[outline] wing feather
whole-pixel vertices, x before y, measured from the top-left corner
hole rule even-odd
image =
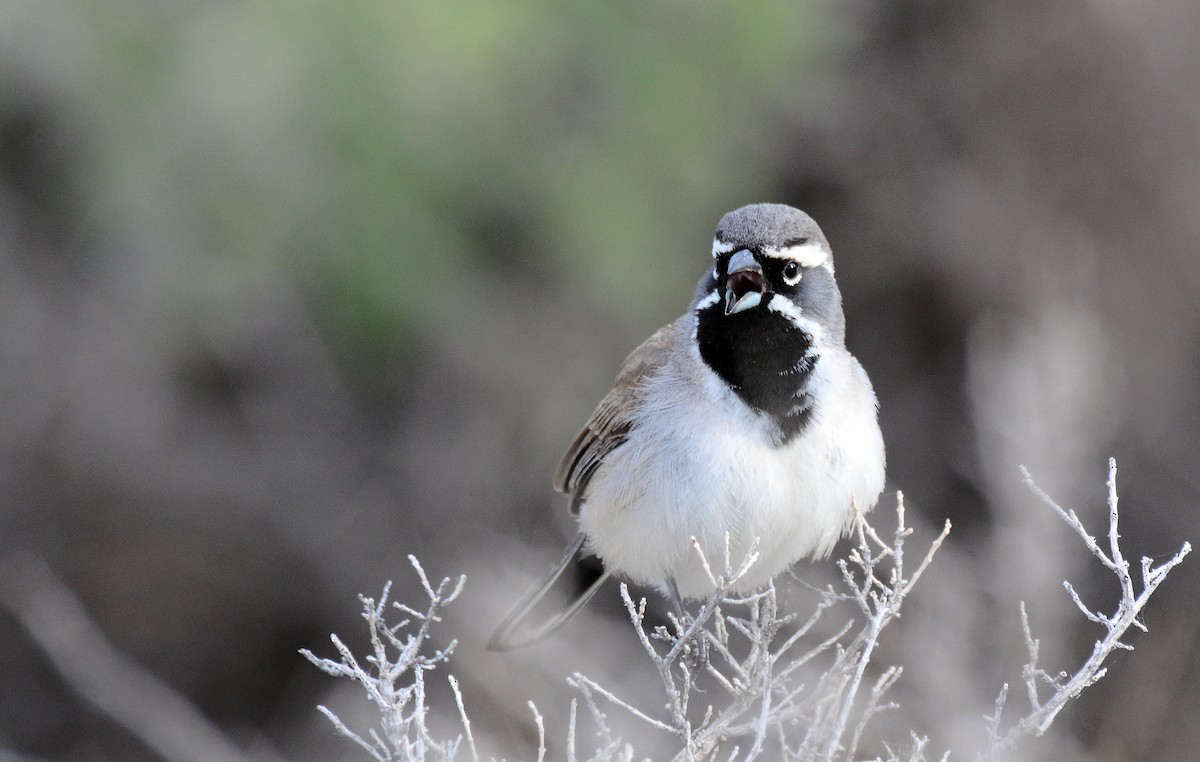
[[[571,512],[577,514],[586,494],[586,487],[592,476],[608,454],[625,442],[634,424],[634,417],[644,380],[657,372],[668,360],[677,332],[677,322],[660,329],[630,353],[621,366],[612,390],[602,399],[583,428],[567,450],[555,472],[554,489],[569,495]]]

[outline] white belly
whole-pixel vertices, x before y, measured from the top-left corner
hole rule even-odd
[[[812,392],[818,401],[808,428],[783,447],[772,444],[770,422],[751,411],[706,368],[703,379],[687,374],[670,362],[649,383],[639,417],[642,423],[631,431],[626,442],[610,454],[590,482],[579,520],[591,547],[611,569],[640,583],[664,588],[668,578],[674,579],[683,597],[703,597],[712,589],[691,543],[694,536],[717,574],[722,569],[727,534],[732,566],[737,567],[757,540],[759,558],[739,587],[743,592],[760,586],[802,557],[826,555],[849,524],[854,500],[864,513],[875,505],[884,483],[884,451],[876,416],[876,400],[863,371],[847,352],[838,350],[821,358],[814,371]],[[847,395],[844,390],[858,388],[860,378],[862,393]]]

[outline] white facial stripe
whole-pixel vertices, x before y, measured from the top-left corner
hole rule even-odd
[[[820,324],[804,316],[799,308],[790,300],[775,293],[768,303],[767,309],[787,317],[792,323],[811,337],[815,346],[821,344],[824,336],[824,329]]]
[[[724,242],[714,238],[712,249],[712,255],[715,259],[720,256],[734,251],[740,247],[736,244]]]
[[[807,268],[824,267],[832,271],[832,263],[827,249],[818,243],[807,243],[781,249],[770,247],[764,248],[764,254],[771,257],[796,261],[800,266]]]
[[[712,306],[720,301],[720,297],[717,290],[714,290],[701,300],[697,304],[695,309],[698,311]]]

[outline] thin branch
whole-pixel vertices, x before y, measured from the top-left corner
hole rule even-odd
[[[677,729],[673,726],[652,717],[620,698],[589,678],[579,673],[574,673],[567,683],[577,688],[585,687],[598,693],[615,706],[620,708],[655,728],[672,733],[677,733]]]
[[[359,595],[371,642],[371,652],[364,666],[335,634],[330,637],[341,660],[319,658],[305,648],[300,653],[317,667],[334,676],[350,678],[359,683],[379,712],[380,727],[366,730],[373,743],[367,742],[327,709],[322,710],[340,733],[372,752],[379,759],[390,760],[394,758],[422,760],[431,755],[443,760],[455,757],[464,736],[476,762],[478,755],[470,723],[457,681],[448,677],[465,735],[446,741],[432,737],[426,722],[429,709],[426,702],[425,674],[448,660],[457,645],[453,640],[444,648],[427,650],[430,627],[441,620],[440,609],[456,599],[463,589],[465,578],[461,576],[454,582],[444,577],[435,588],[416,557],[408,556],[429,602],[422,612],[403,604],[389,602],[391,583],[386,584],[378,600]],[[399,623],[391,626],[386,620],[386,613],[394,609],[408,616]]]
[[[82,604],[40,559],[22,554],[9,556],[0,563],[0,604],[9,610],[51,662],[56,671],[73,690],[163,758],[178,762],[239,761],[250,758],[179,692],[117,649],[90,617]]]
[[[463,699],[457,679],[452,675],[448,675],[448,681],[454,694],[456,704],[459,714],[460,719],[464,729],[464,733],[474,762],[479,762],[479,757],[472,731],[470,721],[466,711]],[[534,714],[538,721],[539,727],[541,729],[541,718],[534,708]]]
[[[1093,611],[1085,605],[1069,582],[1063,583],[1071,599],[1087,619],[1104,627],[1106,635],[1095,642],[1092,652],[1074,674],[1053,679],[1037,666],[1037,642],[1032,637],[1022,604],[1022,623],[1031,659],[1023,672],[1032,710],[998,740],[993,734],[990,753],[1011,748],[1025,735],[1041,736],[1067,703],[1106,674],[1105,660],[1116,649],[1132,650],[1122,639],[1130,627],[1145,628],[1139,617],[1146,603],[1169,572],[1182,562],[1192,548],[1186,541],[1180,550],[1164,563],[1156,566],[1148,559],[1142,558],[1142,591],[1136,591],[1120,546],[1118,502],[1115,460],[1110,459],[1108,473],[1108,552],[1101,548],[1072,510],[1065,510],[1035,484],[1027,469],[1021,467],[1025,482],[1033,492],[1055,511],[1083,540],[1089,551],[1118,578],[1121,594],[1116,611],[1110,616]],[[1056,689],[1045,701],[1039,701],[1036,683],[1039,678]]]

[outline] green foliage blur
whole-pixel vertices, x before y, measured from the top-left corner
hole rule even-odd
[[[255,280],[286,272],[300,283],[338,346],[367,354],[426,336],[455,305],[473,304],[475,320],[499,319],[493,292],[537,299],[528,290],[552,285],[632,326],[677,315],[703,267],[709,233],[721,213],[744,203],[767,200],[793,92],[826,45],[809,5],[786,0],[744,5],[719,2],[399,2],[115,3],[107,1],[60,5],[29,14],[29,33],[54,28],[54,81],[79,133],[86,220],[117,240],[133,234],[147,250],[144,267],[164,268],[170,299],[211,310]]]

